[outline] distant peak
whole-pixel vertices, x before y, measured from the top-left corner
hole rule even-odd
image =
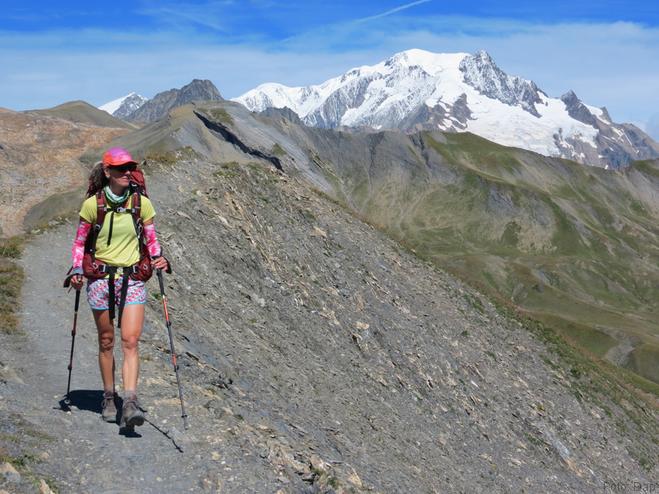
[[[412,48],[395,54],[386,60],[383,64],[387,67],[420,67],[429,74],[434,74],[448,67],[454,66],[457,67],[461,60],[469,54],[463,53],[436,53],[416,48]]]
[[[413,50],[407,50],[395,54],[385,60],[384,64],[389,67],[396,65],[410,65]]]
[[[503,73],[496,63],[492,57],[487,51],[483,50],[479,50],[473,54],[468,54],[464,59],[462,66],[469,65],[469,64],[475,67],[479,67],[479,70],[483,71],[485,70],[490,71],[499,72]]]
[[[473,55],[473,57],[487,63],[495,64],[493,59],[489,53],[483,49],[481,49]]]
[[[573,90],[569,90],[569,91],[562,95],[560,98],[563,102],[569,105],[572,104],[580,102],[580,101],[576,94]]]
[[[486,96],[514,106],[518,105],[536,117],[540,116],[534,105],[540,102],[539,91],[535,83],[516,76],[510,76],[500,69],[486,51],[481,50],[474,54],[466,56],[460,63],[460,69],[464,75],[464,81]]]
[[[565,105],[569,115],[574,119],[592,126],[596,127],[596,117],[587,106],[582,103],[582,102],[572,90],[570,90],[560,97]]]
[[[75,105],[92,106],[87,102],[83,100],[78,100],[73,100],[58,106],[67,105]]]
[[[194,79],[190,82],[177,91],[181,94],[190,95],[195,99],[206,100],[222,100],[220,93],[216,86],[209,80],[205,79]]]
[[[210,80],[194,79],[192,81],[179,89],[174,88],[157,94],[150,100],[142,105],[126,117],[126,120],[133,122],[153,122],[162,118],[172,109],[195,101],[218,101],[223,99],[215,85]]]
[[[193,79],[191,82],[186,85],[182,87],[195,86],[206,86],[211,87],[211,86],[215,88],[215,86],[212,82],[212,81],[205,79]]]
[[[411,49],[405,50],[397,53],[390,57],[389,60],[404,61],[408,61],[421,56],[432,56],[437,54],[429,51],[416,48]]]

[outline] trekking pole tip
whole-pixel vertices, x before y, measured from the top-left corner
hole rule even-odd
[[[60,406],[61,410],[68,412],[70,412],[72,403],[70,398],[67,393],[64,397],[60,402]]]

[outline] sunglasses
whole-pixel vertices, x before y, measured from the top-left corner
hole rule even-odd
[[[110,168],[110,169],[114,170],[120,173],[132,172],[136,170],[137,166],[134,164],[124,164],[126,165],[114,166]]]

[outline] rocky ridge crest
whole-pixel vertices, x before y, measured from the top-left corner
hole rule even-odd
[[[149,123],[154,122],[166,116],[169,111],[177,107],[196,101],[218,101],[223,99],[216,87],[211,81],[207,80],[194,79],[193,81],[179,89],[171,89],[157,94],[151,99],[147,101],[134,111],[125,117],[126,121],[138,123]]]

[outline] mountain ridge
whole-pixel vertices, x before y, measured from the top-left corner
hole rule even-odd
[[[549,97],[534,82],[504,73],[487,52],[445,54],[413,49],[396,54],[377,65],[357,67],[317,85],[302,87],[289,87],[274,83],[263,84],[233,99],[253,111],[262,111],[269,107],[287,107],[296,112],[305,124],[325,128],[370,126],[376,129],[391,128],[411,132],[420,130],[469,131],[500,144],[519,147],[550,156],[557,156],[596,166],[619,168],[636,159],[649,159],[659,157],[659,145],[641,130],[630,124],[614,124],[606,110],[583,104],[571,90],[563,99]]]
[[[51,108],[32,110],[28,110],[22,113],[45,115],[70,121],[79,124],[85,124],[104,127],[116,128],[135,129],[133,125],[119,118],[109,115],[105,112],[82,100],[75,100],[66,102]]]
[[[148,98],[134,92],[131,93],[106,103],[97,108],[108,113],[117,118],[124,119],[141,107],[144,103],[148,102]]]
[[[209,80],[193,79],[191,82],[178,89],[172,89],[158,93],[152,99],[148,100],[131,113],[124,118],[126,121],[141,124],[154,122],[166,116],[169,111],[177,107],[196,101],[219,101],[223,99],[220,93],[213,83]]]

